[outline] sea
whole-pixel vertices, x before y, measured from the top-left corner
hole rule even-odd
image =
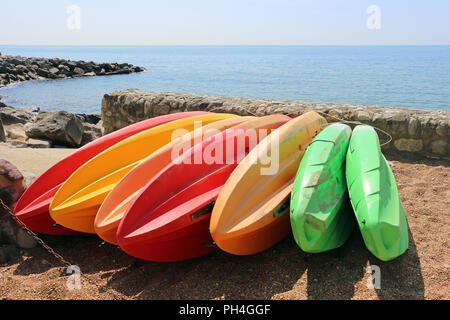
[[[190,93],[224,96],[341,103],[360,105],[390,106],[428,110],[439,109],[450,111],[450,46],[16,46],[0,44],[0,52],[4,55],[17,55],[31,57],[54,57],[84,61],[129,63],[145,67],[147,72],[133,74],[77,78],[73,79],[28,81],[11,85],[0,89],[0,96],[5,103],[18,107],[35,106],[45,109],[58,109],[78,113],[100,113],[102,96],[114,90],[136,88],[148,91]]]

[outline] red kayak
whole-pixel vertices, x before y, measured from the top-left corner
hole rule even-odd
[[[247,135],[246,129],[275,129],[290,120],[288,116],[278,115],[273,115],[245,121],[236,128],[230,129],[206,139],[188,150],[177,159],[163,169],[146,185],[127,210],[119,226],[117,233],[117,239],[120,246],[125,252],[138,258],[154,261],[177,261],[189,259],[205,255],[218,250],[215,246],[211,245],[212,241],[209,231],[210,216],[216,199],[220,191],[228,178],[237,165],[255,145]],[[205,159],[206,154],[214,154],[215,162]],[[200,164],[198,159],[203,159]]]
[[[194,111],[196,112],[185,112],[166,115],[142,121],[106,135],[87,144],[70,155],[60,161],[53,166],[36,179],[26,190],[19,200],[15,208],[15,214],[30,230],[46,234],[63,235],[79,234],[80,233],[58,225],[52,220],[49,214],[49,205],[54,195],[67,178],[83,164],[100,153],[122,140],[142,131],[164,124],[168,122],[184,118],[203,114],[208,112]]]

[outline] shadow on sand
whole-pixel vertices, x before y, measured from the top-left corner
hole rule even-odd
[[[380,299],[424,299],[424,286],[420,264],[414,242],[410,234],[410,248],[403,256],[393,261],[384,263],[373,257],[365,247],[359,231],[355,230],[346,244],[338,249],[320,254],[306,254],[299,249],[291,236],[271,249],[253,256],[233,256],[223,252],[218,252],[205,257],[183,262],[165,263],[153,263],[135,259],[133,263],[120,271],[108,274],[109,279],[107,284],[103,289],[113,289],[127,296],[142,299],[211,299],[215,298],[236,299],[270,299],[275,295],[292,290],[306,271],[307,275],[307,298],[312,299],[351,299],[355,292],[355,284],[361,281],[366,275],[366,267],[370,264],[380,265],[382,278],[381,289],[375,291]],[[373,293],[373,289],[366,288]]]

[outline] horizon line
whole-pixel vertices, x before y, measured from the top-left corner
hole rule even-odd
[[[97,47],[111,47],[115,46],[126,47],[183,47],[234,47],[238,46],[255,47],[279,47],[283,46],[288,47],[295,47],[306,46],[310,47],[317,46],[315,47],[325,46],[329,47],[350,46],[364,46],[371,47],[394,46],[450,46],[450,43],[446,44],[0,44],[0,46],[43,46],[78,47],[86,46]]]

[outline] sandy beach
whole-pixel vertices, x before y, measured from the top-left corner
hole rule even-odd
[[[448,187],[450,170],[448,161],[412,158],[389,155],[409,224],[409,250],[401,257],[393,261],[384,263],[373,257],[365,247],[359,231],[355,230],[349,241],[342,248],[321,254],[308,254],[301,251],[290,236],[269,250],[253,256],[233,256],[220,251],[202,258],[176,263],[157,263],[140,260],[127,255],[117,247],[109,244],[101,246],[102,241],[95,235],[85,235],[68,237],[42,236],[44,241],[71,263],[79,266],[87,278],[82,278],[81,290],[69,290],[66,285],[68,278],[59,262],[40,246],[30,250],[22,250],[20,261],[0,267],[0,298],[5,299],[449,299],[450,261],[449,191]],[[24,172],[40,174],[57,161],[75,149],[12,149],[0,144],[0,156],[15,164]],[[370,276],[366,271],[367,265],[378,265],[381,269],[381,289],[370,289],[366,286]]]
[[[37,175],[41,174],[58,161],[73,152],[76,149],[66,148],[54,148],[42,149],[20,148],[10,148],[4,143],[0,143],[0,158],[7,160],[14,164],[20,171],[24,173],[28,172]]]

